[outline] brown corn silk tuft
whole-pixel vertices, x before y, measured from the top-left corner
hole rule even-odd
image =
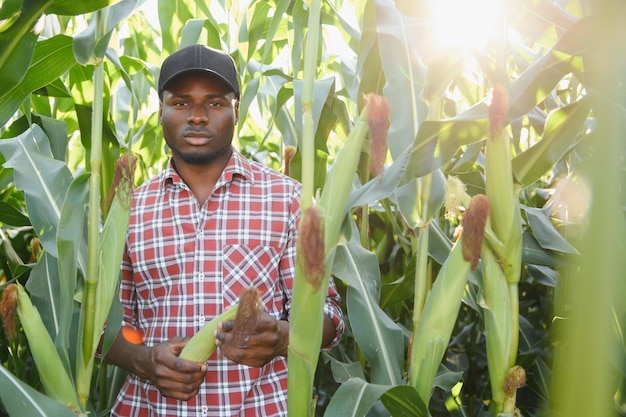
[[[521,366],[517,365],[508,370],[503,386],[503,390],[506,396],[509,397],[513,396],[518,388],[525,386],[526,382],[526,372]]]
[[[129,164],[129,153],[123,153],[118,159],[115,164],[113,179],[107,195],[102,203],[102,207],[105,214],[107,213],[113,201],[113,199],[118,188],[123,181],[132,183],[137,160],[137,157],[133,156]]]
[[[489,132],[489,138],[494,140],[504,128],[506,124],[509,107],[509,97],[507,89],[501,85],[495,85],[491,90],[487,102],[488,110]]]
[[[390,107],[385,97],[372,93],[366,96],[368,104],[368,112],[367,116],[369,129],[370,149],[370,169],[376,176],[383,172],[384,166],[384,162],[386,157],[388,141],[388,131],[390,112]]]
[[[463,229],[461,239],[463,257],[467,262],[471,262],[471,267],[473,271],[478,263],[486,223],[489,213],[490,204],[488,198],[482,194],[476,194],[471,200],[466,212],[464,213],[461,225]]]
[[[1,317],[4,330],[7,339],[11,341],[16,339],[17,334],[17,293],[18,289],[16,284],[10,284],[4,289],[0,303],[0,317]]]
[[[283,155],[283,173],[288,176],[290,175],[290,164],[294,157],[296,153],[297,149],[295,146],[287,146],[284,148]]]
[[[238,311],[233,323],[233,338],[230,343],[234,347],[239,347],[245,345],[248,337],[254,332],[258,321],[264,309],[263,303],[260,297],[260,293],[258,289],[254,287],[250,287],[245,289],[240,298]]]
[[[299,251],[305,278],[316,291],[320,288],[325,272],[325,248],[322,221],[319,210],[316,206],[310,206],[306,211],[301,221],[299,229],[298,246]]]

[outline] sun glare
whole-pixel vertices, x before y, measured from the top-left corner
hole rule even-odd
[[[504,0],[436,0],[431,3],[433,8],[433,37],[435,44],[444,49],[457,48],[464,48],[483,49],[488,41],[495,38],[496,34],[498,14],[498,4]]]

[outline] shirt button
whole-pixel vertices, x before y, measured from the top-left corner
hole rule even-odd
[[[202,231],[201,230],[198,234],[198,238],[200,239],[204,239],[204,232]]]
[[[200,272],[198,276],[198,280],[201,282],[205,281],[204,280],[204,273],[202,272]]]
[[[203,405],[201,409],[202,411],[202,415],[208,415],[208,406],[204,405]]]
[[[199,317],[199,321],[200,325],[204,325],[205,321],[205,317],[203,315]]]

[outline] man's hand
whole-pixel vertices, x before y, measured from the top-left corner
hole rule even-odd
[[[159,389],[162,395],[183,401],[187,401],[196,396],[204,379],[208,367],[204,364],[185,360],[178,357],[188,339],[177,337],[173,338],[151,347],[140,344],[133,344],[126,341],[120,332],[115,342],[107,354],[106,358],[109,362],[128,370],[144,380],[148,380]]]
[[[234,321],[225,321],[220,323],[214,334],[217,345],[225,356],[235,362],[246,365],[256,367],[260,367],[268,363],[276,356],[286,356],[289,342],[289,322],[278,320],[266,312],[263,312],[256,325],[255,330],[244,338],[244,343],[236,346],[232,342],[234,338],[233,329]]]
[[[162,395],[180,400],[187,401],[197,395],[200,386],[204,380],[205,374],[208,367],[204,364],[185,360],[178,357],[188,339],[175,337],[152,347],[149,352],[149,366],[145,370],[148,380],[158,388]]]

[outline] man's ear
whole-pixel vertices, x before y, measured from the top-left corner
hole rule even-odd
[[[163,103],[160,99],[159,103],[158,118],[159,125],[160,124],[162,123],[162,115],[163,107]]]
[[[235,124],[237,124],[239,119],[239,108],[240,100],[238,99],[236,99],[234,105],[234,112]]]

